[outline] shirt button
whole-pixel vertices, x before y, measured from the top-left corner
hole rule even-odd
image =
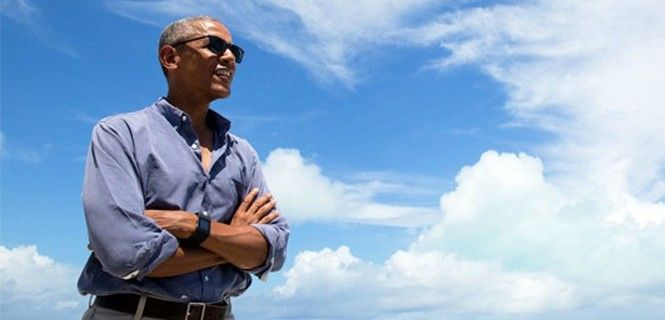
[[[187,121],[187,116],[185,115],[183,115],[182,114],[181,119],[183,122],[186,121]]]
[[[209,281],[209,277],[207,276],[205,276],[204,279],[207,283]]]
[[[195,143],[194,142],[191,146],[192,149],[197,149],[198,147],[199,146]]]

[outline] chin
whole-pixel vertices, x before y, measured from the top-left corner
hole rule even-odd
[[[213,99],[223,99],[229,97],[231,94],[231,90],[226,88],[222,90],[214,90],[211,95],[215,98]]]

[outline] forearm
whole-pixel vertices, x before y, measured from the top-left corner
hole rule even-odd
[[[228,262],[220,255],[210,251],[197,247],[181,247],[176,250],[175,254],[153,269],[148,275],[148,277],[166,277],[179,275],[226,263]]]
[[[268,223],[279,215],[276,211],[271,213],[275,203],[270,201],[272,196],[266,196],[254,202],[253,197],[246,198],[241,210],[234,215],[234,220],[229,224],[211,221],[210,230],[210,236],[199,246],[221,257],[228,263],[242,269],[251,269],[263,264],[268,256],[269,245],[262,233],[250,225],[254,223]],[[187,239],[196,231],[198,219],[194,213],[176,210],[157,210],[151,209],[145,211],[147,215],[154,219],[158,225],[180,239]],[[255,197],[258,190],[252,193]]]
[[[211,251],[222,257],[232,264],[242,269],[251,269],[264,263],[268,254],[268,243],[261,233],[253,227],[249,226],[233,226],[217,222],[213,222],[211,226],[211,236],[201,244],[201,247]]]

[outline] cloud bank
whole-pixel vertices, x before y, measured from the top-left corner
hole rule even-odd
[[[0,294],[2,298],[0,304],[4,316],[10,319],[60,319],[80,317],[88,300],[79,295],[76,289],[76,282],[81,269],[59,263],[48,257],[39,254],[35,246],[19,246],[12,249],[0,245]]]
[[[541,160],[528,155],[488,151],[473,165],[462,168],[456,178],[457,188],[441,197],[441,207],[445,217],[421,235],[407,250],[399,250],[380,265],[353,256],[349,247],[300,252],[295,259],[294,266],[284,273],[287,282],[273,290],[279,297],[271,307],[279,311],[275,317],[324,318],[334,310],[344,318],[365,318],[380,319],[387,315],[408,319],[432,319],[443,315],[475,318],[482,315],[550,314],[564,310],[594,306],[620,309],[624,312],[648,306],[657,310],[665,310],[665,297],[660,293],[665,286],[665,228],[664,224],[642,227],[632,224],[615,224],[607,221],[607,213],[618,210],[605,193],[592,198],[565,189],[545,179]]]
[[[551,275],[540,273],[524,273],[507,271],[497,264],[466,260],[455,255],[432,251],[428,252],[397,251],[383,265],[375,265],[364,261],[352,255],[349,248],[342,246],[335,250],[327,248],[317,252],[303,251],[296,257],[295,266],[286,273],[287,282],[274,290],[283,298],[277,302],[289,304],[283,310],[285,317],[297,316],[319,318],[326,314],[327,308],[341,310],[340,318],[372,318],[391,313],[407,317],[412,310],[423,310],[429,315],[424,318],[431,318],[435,314],[479,312],[496,313],[518,313],[565,308],[572,304],[576,287]],[[320,301],[328,299],[328,306],[319,311]],[[304,305],[303,302],[312,303],[312,299],[316,305]]]

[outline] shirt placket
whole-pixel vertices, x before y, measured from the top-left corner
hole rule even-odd
[[[203,197],[200,210],[213,214],[213,209],[210,197],[211,191],[211,175],[205,171],[201,162],[202,157],[200,144],[189,119],[186,114],[181,114],[180,117],[181,123],[179,132],[198,160],[198,164],[203,172],[204,179],[201,182],[200,186]],[[198,274],[201,285],[200,300],[208,300],[215,299],[214,295],[215,291],[211,284],[212,272],[208,269],[198,270]],[[214,164],[214,159],[212,159],[211,168]]]
[[[179,132],[192,151],[193,151],[199,161],[201,161],[201,150],[200,143],[194,131],[190,120],[188,116],[184,113],[180,115],[181,124],[179,127]]]

